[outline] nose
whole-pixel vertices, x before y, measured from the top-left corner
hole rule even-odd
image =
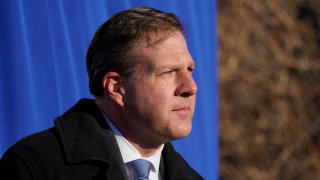
[[[175,96],[177,96],[188,97],[196,94],[197,90],[197,85],[190,72],[187,73],[181,76],[183,77],[179,78],[181,80],[178,80],[178,86],[175,92]]]

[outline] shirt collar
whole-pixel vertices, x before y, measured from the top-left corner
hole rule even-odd
[[[161,155],[164,145],[163,143],[156,152],[152,156],[148,157],[142,157],[138,150],[128,141],[127,141],[121,133],[110,121],[106,116],[104,116],[111,129],[113,132],[119,147],[124,163],[125,163],[138,159],[142,159],[140,158],[147,160],[151,162],[153,166],[152,171],[155,171],[158,175],[160,164]]]

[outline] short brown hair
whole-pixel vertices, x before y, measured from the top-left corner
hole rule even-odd
[[[88,48],[86,59],[87,71],[89,78],[89,83],[90,91],[93,95],[98,96],[102,95],[104,91],[102,84],[102,81],[105,74],[111,71],[117,72],[123,76],[128,76],[134,72],[134,61],[130,58],[129,53],[137,42],[142,39],[148,41],[150,34],[155,33],[177,31],[184,32],[184,27],[178,18],[173,13],[167,13],[151,8],[144,7],[140,8],[129,9],[116,14],[103,24],[96,32]]]

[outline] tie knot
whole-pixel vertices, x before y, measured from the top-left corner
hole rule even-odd
[[[131,161],[127,163],[127,167],[133,170],[135,174],[135,177],[140,180],[147,180],[152,166],[151,162],[148,161],[143,159],[136,159],[138,160]]]

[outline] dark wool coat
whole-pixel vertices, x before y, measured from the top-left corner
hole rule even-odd
[[[93,100],[85,99],[81,99],[76,105],[54,121],[55,126],[52,128],[25,138],[18,142],[6,152],[0,161],[0,180],[52,180],[54,179],[77,180],[100,179],[123,180],[127,179],[126,171],[118,145],[113,134],[100,111]],[[190,167],[187,163],[174,149],[170,143],[166,143],[163,150],[160,166],[161,177],[166,180],[171,180],[188,179],[192,180],[203,179],[197,172]]]

